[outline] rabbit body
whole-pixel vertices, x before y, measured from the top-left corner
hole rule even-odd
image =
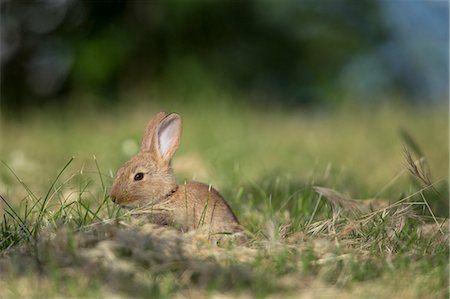
[[[219,193],[214,189],[204,184],[196,182],[189,182],[178,186],[171,167],[171,159],[179,145],[181,134],[181,117],[175,113],[169,114],[160,111],[150,122],[146,128],[140,152],[134,156],[119,169],[114,180],[111,192],[111,198],[114,202],[131,209],[133,215],[145,215],[150,222],[158,224],[175,226],[183,231],[188,231],[202,227],[213,233],[228,233],[237,232],[241,230],[237,219],[230,207]]]
[[[238,222],[231,209],[218,192],[214,189],[204,184],[197,182],[188,182],[188,183],[178,186],[174,192],[166,200],[159,203],[154,206],[154,211],[151,222],[165,225],[169,225],[177,227],[183,231],[187,231],[199,228],[205,228],[214,233],[231,232],[235,232],[239,231]]]

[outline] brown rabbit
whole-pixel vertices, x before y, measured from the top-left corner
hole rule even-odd
[[[181,117],[174,113],[169,114],[159,111],[149,123],[145,131],[140,151],[128,161],[118,170],[112,187],[111,196],[112,201],[128,208],[132,208],[132,214],[146,214],[152,223],[175,226],[183,231],[187,231],[202,227],[213,233],[228,233],[237,232],[241,230],[237,219],[230,207],[218,192],[209,186],[196,182],[190,182],[178,186],[171,167],[171,159],[179,145],[182,127]]]

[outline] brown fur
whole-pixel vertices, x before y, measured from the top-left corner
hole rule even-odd
[[[237,232],[241,230],[237,219],[230,207],[219,193],[214,189],[204,184],[196,182],[191,182],[181,185],[177,185],[171,166],[171,159],[178,147],[181,135],[181,119],[179,115],[172,113],[159,112],[148,124],[144,134],[140,152],[130,159],[118,170],[112,187],[111,198],[114,202],[133,209],[133,214],[146,215],[150,222],[165,225],[171,225],[177,227],[183,231],[188,231],[202,227],[207,229],[212,233]],[[135,180],[135,175],[142,172],[144,176],[142,180]]]

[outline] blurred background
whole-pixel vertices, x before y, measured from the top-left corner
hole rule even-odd
[[[398,101],[416,105],[428,105],[448,102],[449,82],[449,1],[199,1],[91,1],[69,0],[25,1],[3,0],[1,4],[1,103],[3,115],[15,115],[31,108],[48,107],[101,108],[141,101],[148,102],[202,103],[220,99],[223,94],[228,101],[248,102],[252,105],[271,104],[292,107],[333,106],[345,103],[374,103]]]

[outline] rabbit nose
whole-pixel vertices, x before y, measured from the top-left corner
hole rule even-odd
[[[115,195],[112,195],[111,193],[110,197],[113,202],[116,203],[116,199]]]

